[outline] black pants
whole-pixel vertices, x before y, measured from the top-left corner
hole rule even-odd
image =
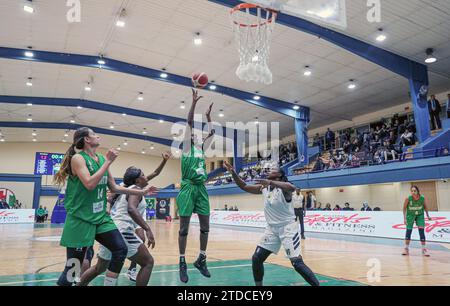
[[[301,229],[301,234],[303,237],[304,233],[304,212],[302,208],[294,208],[295,213],[296,217],[296,221],[299,220]]]
[[[448,110],[447,113],[447,118],[450,119],[450,110]]]
[[[432,113],[430,114],[431,120],[431,130],[435,130],[436,128],[436,124],[438,129],[441,129],[442,125],[441,126],[441,121],[439,116],[440,115],[436,113]]]

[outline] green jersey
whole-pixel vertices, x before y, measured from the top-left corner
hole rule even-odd
[[[188,181],[194,184],[203,184],[207,179],[206,166],[204,152],[200,150],[193,145],[191,145],[191,149],[189,153],[182,153],[181,163],[182,181]]]
[[[408,201],[409,199],[409,202],[407,206],[407,214],[410,215],[416,215],[414,216],[423,215],[424,213],[424,197],[422,194],[418,200],[414,200],[413,197],[414,196],[409,196]]]
[[[77,218],[89,223],[96,224],[102,221],[106,214],[107,199],[106,195],[108,179],[108,172],[105,172],[102,178],[95,188],[91,191],[86,188],[78,177],[74,176],[70,176],[68,180],[65,197],[65,201],[64,205],[67,213]],[[98,162],[97,162],[84,152],[79,153],[84,159],[90,175],[94,175],[102,166],[105,162],[104,156],[100,154],[97,154]]]

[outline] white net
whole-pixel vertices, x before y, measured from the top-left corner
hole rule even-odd
[[[236,74],[241,80],[258,82],[266,84],[271,84],[273,79],[272,74],[268,66],[268,61],[270,53],[270,38],[275,25],[276,13],[272,11],[257,7],[257,8],[242,7],[231,14],[233,29],[238,47],[240,58],[240,64],[236,70]]]

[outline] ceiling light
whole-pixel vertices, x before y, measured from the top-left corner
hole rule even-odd
[[[128,144],[127,140],[124,140],[126,141],[122,144],[125,146],[129,145]]]
[[[297,105],[296,105],[292,108],[295,110],[299,110],[301,108]]]
[[[30,58],[34,57],[34,53],[30,51],[25,51],[24,54],[26,57]]]
[[[377,36],[376,38],[376,41],[381,42],[385,41],[387,37],[384,33],[382,28],[378,29],[378,31],[379,31]]]
[[[74,121],[76,120],[72,119],[71,118],[70,123],[74,124],[76,122]]]
[[[120,19],[116,22],[116,26],[121,27],[125,27],[125,21]]]
[[[139,92],[138,98],[136,98],[140,101],[143,101],[144,99],[143,92]]]
[[[252,62],[257,62],[259,60],[259,56],[258,55],[254,55],[252,58]]]
[[[217,86],[215,85],[210,85],[209,88],[211,90],[216,90],[217,88]]]
[[[66,132],[64,135],[64,137],[68,137],[69,136]]]
[[[35,138],[32,139],[33,142],[37,142],[37,139]]]
[[[37,136],[37,134],[35,130],[33,130],[32,135],[33,136]]]
[[[257,101],[260,100],[260,96],[256,95],[252,98]]]
[[[84,91],[88,91],[88,92],[92,90],[92,88],[89,82],[88,82],[84,89],[86,90]]]
[[[160,74],[160,77],[163,78],[167,78],[168,76],[168,74],[163,72],[163,73]]]
[[[106,63],[106,61],[104,60],[102,55],[100,55],[100,57],[97,61],[98,64],[101,65],[105,65]]]
[[[183,100],[180,104],[180,108],[183,109],[185,109],[185,103]]]
[[[144,149],[140,152],[143,154],[146,154],[146,151]]]
[[[429,64],[434,63],[438,60],[437,59],[434,55],[433,52],[434,54],[434,50],[433,48],[429,48],[426,50],[427,58],[425,59],[425,63]]]
[[[350,79],[349,82],[350,82],[348,86],[348,89],[355,89],[357,86],[353,79]]]
[[[147,134],[147,131],[145,127],[142,132],[142,134]]]
[[[119,151],[121,151],[121,149],[120,144],[116,149]]]
[[[152,144],[150,148],[151,150],[155,150],[153,149],[155,148]]]
[[[219,112],[219,117],[224,117],[225,116],[223,111],[222,108]]]
[[[33,86],[32,79],[33,78],[29,77],[27,83],[26,81],[26,85],[30,87]]]
[[[62,139],[62,142],[65,143],[68,141],[66,139]]]
[[[110,129],[114,129],[115,128],[113,123],[111,123],[110,128]]]
[[[33,121],[32,116],[33,115],[29,114],[27,120],[29,122]]]
[[[254,122],[257,126],[259,123],[258,117],[255,117],[255,120]]]
[[[326,8],[328,9],[325,9],[321,11],[319,11],[316,15],[322,18],[326,18],[325,19],[330,17],[334,15],[335,13],[336,12],[332,9],[330,8]]]
[[[5,140],[2,136],[2,138],[0,138],[0,142],[5,142]]]
[[[84,108],[81,106],[77,106],[77,109],[81,109],[80,110]]]
[[[27,106],[32,106],[34,104],[30,103],[27,103]]]
[[[200,33],[196,33],[195,37],[194,38],[194,44],[198,46],[202,44],[202,39],[200,35]]]
[[[34,8],[30,0],[29,3],[24,5],[23,8],[24,11],[28,13],[34,13]]]
[[[165,120],[161,119],[160,118],[159,123],[164,123],[164,121]]]
[[[311,71],[309,66],[305,66],[305,69],[303,74],[305,75],[303,76],[311,76],[312,72],[313,71]]]
[[[126,10],[123,8],[120,13],[119,15],[119,19],[117,20],[116,25],[118,27],[125,27],[125,22]]]
[[[122,116],[127,116],[127,114],[126,113],[122,113]]]

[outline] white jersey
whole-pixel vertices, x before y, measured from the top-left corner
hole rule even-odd
[[[127,223],[135,228],[137,227],[137,225],[133,220],[129,214],[128,211],[128,206],[127,195],[124,194],[119,196],[119,197],[114,204],[111,210],[111,216],[113,220],[117,225],[118,222],[122,222]],[[141,215],[142,215],[145,210],[146,206],[146,202],[144,198],[144,196],[138,206],[138,210]],[[127,187],[129,188],[133,188],[136,186],[132,185],[134,186]]]
[[[300,193],[298,196],[296,192],[295,191],[292,195],[292,200],[293,206],[295,209],[299,209],[303,207],[303,200],[304,198],[302,194]]]
[[[264,209],[265,217],[266,221],[269,226],[283,226],[295,221],[295,214],[292,202],[287,202],[281,189],[277,188],[269,190],[268,188],[263,188],[262,192],[264,199]]]

